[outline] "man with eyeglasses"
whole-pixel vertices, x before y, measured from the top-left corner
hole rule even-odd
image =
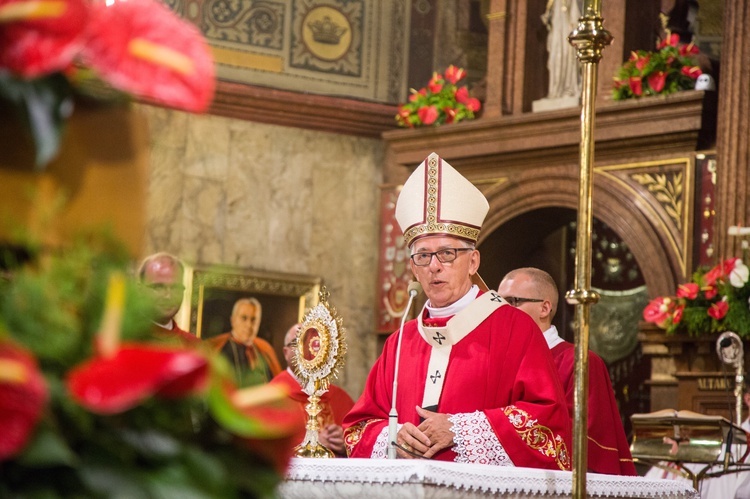
[[[569,470],[570,426],[564,394],[542,334],[528,315],[508,305],[498,294],[473,284],[480,262],[480,252],[474,247],[490,205],[479,190],[434,152],[418,167],[403,186],[397,202],[395,214],[411,254],[410,268],[428,298],[417,318],[406,323],[401,336],[397,331],[386,340],[382,353],[369,374],[363,394],[344,420],[345,441],[350,457],[384,458],[393,445],[399,458],[423,458],[457,462]],[[395,439],[389,429],[389,416],[394,390],[399,423]]]
[[[181,329],[176,323],[174,319],[182,304],[185,288],[183,284],[184,266],[178,258],[166,252],[160,252],[147,256],[141,263],[137,272],[138,279],[153,299],[156,315],[153,320],[155,326],[154,331],[157,336],[164,338],[179,338],[183,343],[195,345],[201,341],[194,335]]]
[[[502,279],[497,292],[513,306],[522,310],[532,317],[542,331],[558,370],[567,398],[569,413],[572,421],[574,409],[574,384],[575,350],[573,344],[562,339],[552,321],[557,310],[559,293],[555,280],[546,272],[538,268],[527,267],[511,271]],[[617,405],[607,367],[603,360],[593,352],[589,352],[589,391],[587,428],[588,432],[588,467],[592,472],[619,475],[637,475]]]
[[[330,384],[327,391],[321,396],[318,403],[321,409],[317,417],[320,429],[318,435],[321,444],[332,451],[338,457],[346,457],[346,452],[344,444],[342,424],[344,417],[352,407],[354,403],[349,394],[336,385]],[[289,397],[299,403],[299,416],[302,423],[306,423],[308,418],[305,407],[308,403],[308,396],[302,389],[300,384],[291,367],[296,348],[295,340],[300,324],[298,323],[291,327],[285,334],[283,352],[288,367],[272,379],[270,383],[284,385],[289,393]],[[303,430],[294,438],[294,445],[300,444],[305,436],[305,424],[301,424]]]

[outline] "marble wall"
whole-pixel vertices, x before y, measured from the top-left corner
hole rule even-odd
[[[373,335],[378,233],[378,186],[382,181],[383,141],[243,121],[207,115],[195,115],[148,106],[138,106],[146,117],[151,135],[150,188],[148,197],[146,252],[170,251],[193,265],[225,264],[273,272],[285,272],[321,276],[347,332],[349,351],[344,369],[337,382],[355,398],[359,395],[376,354],[376,339]]]

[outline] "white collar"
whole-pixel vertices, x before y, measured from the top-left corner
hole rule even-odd
[[[158,326],[164,329],[171,331],[173,328],[173,319],[170,319],[166,324],[162,324],[158,322],[154,321],[152,322]]]
[[[479,293],[479,289],[477,285],[472,285],[469,291],[461,298],[452,304],[441,308],[435,308],[430,306],[430,301],[428,300],[425,306],[428,312],[429,317],[436,318],[449,317],[458,313],[475,300]]]
[[[287,367],[287,369],[286,369],[291,376],[296,381],[301,385],[301,384],[299,379],[291,368],[292,367]]]
[[[553,348],[561,343],[563,343],[565,340],[559,336],[556,326],[553,325],[543,333],[549,349]]]

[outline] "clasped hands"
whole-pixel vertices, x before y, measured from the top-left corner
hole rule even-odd
[[[321,444],[338,455],[346,455],[342,426],[334,424],[330,424],[322,428],[318,433],[318,439]]]
[[[420,417],[424,419],[419,426],[406,422],[397,433],[396,443],[411,453],[397,447],[397,457],[412,459],[417,458],[431,458],[442,449],[449,448],[454,445],[454,435],[450,428],[454,425],[449,421],[449,414],[432,412],[417,406],[416,410]]]

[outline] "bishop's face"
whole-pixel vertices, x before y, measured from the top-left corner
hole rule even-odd
[[[436,255],[432,256],[428,264],[423,266],[415,265],[413,257],[410,264],[412,272],[421,285],[432,306],[438,308],[445,307],[454,303],[464,296],[472,286],[471,275],[477,272],[480,261],[479,251],[473,249],[456,252],[455,260],[448,262],[441,262]],[[466,244],[462,240],[449,236],[436,235],[422,238],[416,241],[411,248],[411,254],[424,253],[433,253],[448,249],[466,249]]]

